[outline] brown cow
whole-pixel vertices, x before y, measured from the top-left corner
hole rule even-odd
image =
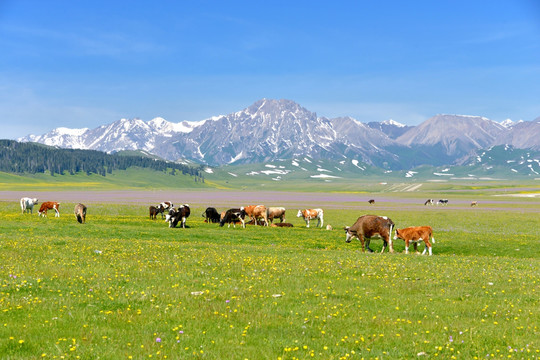
[[[263,205],[251,205],[244,207],[244,209],[245,213],[253,220],[255,220],[255,224],[257,224],[257,219],[263,219],[265,227],[266,226],[268,226],[267,210],[265,206]]]
[[[158,204],[158,207],[152,205],[150,206],[149,207],[149,213],[150,219],[155,220],[156,220],[158,212],[159,213],[163,213],[162,209]]]
[[[42,204],[38,213],[38,216],[41,216],[46,217],[47,215],[47,211],[51,209],[54,209],[55,211],[55,217],[59,217],[59,210],[58,210],[60,203],[58,202],[53,202],[50,201],[42,203]]]
[[[286,209],[283,207],[268,207],[267,210],[267,218],[270,223],[273,223],[273,220],[279,218],[282,223],[285,219],[285,215]]]
[[[478,205],[478,201],[472,201],[470,206],[473,207],[477,206]]]
[[[322,209],[318,208],[319,209],[308,209],[298,210],[297,217],[301,217],[305,220],[306,224],[306,227],[309,228],[310,219],[311,220],[316,218],[318,221],[317,226],[323,227],[324,218],[324,213]]]
[[[417,246],[418,242],[422,241],[426,244],[422,255],[426,254],[426,250],[429,250],[429,255],[432,255],[432,246],[429,239],[435,244],[435,240],[433,236],[433,232],[431,226],[418,226],[416,227],[410,227],[402,229],[397,229],[393,240],[400,239],[405,240],[405,253],[408,254],[409,244],[411,242],[413,242],[415,252],[417,252]]]
[[[368,200],[369,205],[370,204],[373,205],[375,204],[375,200],[373,199],[372,199]]]
[[[389,243],[389,250],[392,254],[394,252],[393,245],[391,238],[391,234],[394,224],[392,220],[385,216],[382,217],[373,215],[365,215],[358,218],[356,222],[350,227],[345,227],[346,235],[346,242],[349,243],[353,237],[358,238],[361,243],[363,253],[365,251],[364,244],[364,237],[366,240],[366,247],[369,252],[374,252],[369,246],[371,238],[383,238],[383,247],[381,252],[382,254]]]
[[[75,206],[74,211],[76,218],[79,223],[83,224],[85,223],[86,217],[87,207],[83,204],[80,203]]]

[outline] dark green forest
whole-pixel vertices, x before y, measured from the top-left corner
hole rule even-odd
[[[125,170],[131,167],[140,167],[164,172],[169,171],[174,175],[178,172],[195,177],[197,181],[204,181],[202,166],[196,167],[139,156],[131,156],[111,154],[93,150],[61,149],[35,143],[18,142],[13,140],[0,140],[0,171],[5,172],[23,174],[49,173],[53,176],[57,174],[73,174],[83,172],[89,175],[94,174],[105,176],[115,170]]]

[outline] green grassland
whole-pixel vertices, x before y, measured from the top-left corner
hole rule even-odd
[[[371,208],[359,203],[357,210],[326,207],[324,220],[337,230],[309,228],[291,212],[286,220],[296,226],[290,229],[254,227],[230,228],[203,223],[202,208],[193,203],[187,229],[169,229],[162,220],[148,220],[146,205],[89,204],[87,224],[79,225],[67,210],[59,218],[22,215],[17,203],[0,202],[0,352],[2,359],[99,359],[182,359],[189,358],[212,359],[413,359],[477,359],[502,358],[535,359],[540,357],[540,234],[538,204],[529,199],[507,204],[484,204],[472,210],[467,204],[446,208],[425,208],[422,204],[405,206],[398,201]],[[435,232],[434,256],[404,255],[404,242],[395,242],[396,254],[362,254],[358,241],[346,245],[341,228],[368,211],[391,217],[398,227],[430,224]],[[491,193],[474,193],[479,200],[492,199]],[[394,193],[395,198],[407,199],[411,193]],[[373,240],[372,248],[381,250],[381,241]],[[433,193],[428,192],[414,195],[425,199]],[[63,203],[63,209],[71,209],[74,204]],[[471,198],[465,191],[462,199]]]

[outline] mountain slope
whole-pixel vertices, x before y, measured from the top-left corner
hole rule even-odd
[[[352,159],[387,169],[408,169],[425,164],[430,165],[454,164],[466,158],[472,151],[506,143],[511,144],[518,148],[540,149],[540,119],[530,122],[512,122],[508,119],[503,125],[482,117],[455,115],[438,115],[415,127],[405,126],[394,121],[362,123],[350,117],[330,118],[321,117],[290,100],[261,99],[244,110],[196,122],[171,123],[159,117],[147,122],[138,119],[124,119],[93,129],[74,129],[58,128],[40,136],[30,135],[19,140],[37,142],[60,147],[100,150],[110,152],[125,150],[141,150],[171,161],[192,161],[212,165],[259,163],[308,156],[314,159]]]

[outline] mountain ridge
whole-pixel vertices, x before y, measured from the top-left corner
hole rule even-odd
[[[291,100],[261,99],[244,109],[227,115],[216,116],[196,122],[173,123],[159,117],[146,121],[139,119],[123,119],[92,129],[72,129],[61,127],[42,135],[29,135],[17,140],[37,142],[58,147],[88,149],[110,152],[125,150],[143,150],[171,161],[190,160],[213,166],[232,164],[253,163],[305,156],[334,159],[355,158],[367,164],[387,169],[405,169],[420,165],[442,165],[444,161],[450,163],[462,162],[476,150],[496,145],[508,144],[520,148],[540,149],[540,117],[532,121],[508,122],[501,124],[480,116],[438,114],[415,126],[407,126],[393,120],[363,123],[351,117],[324,118]]]

